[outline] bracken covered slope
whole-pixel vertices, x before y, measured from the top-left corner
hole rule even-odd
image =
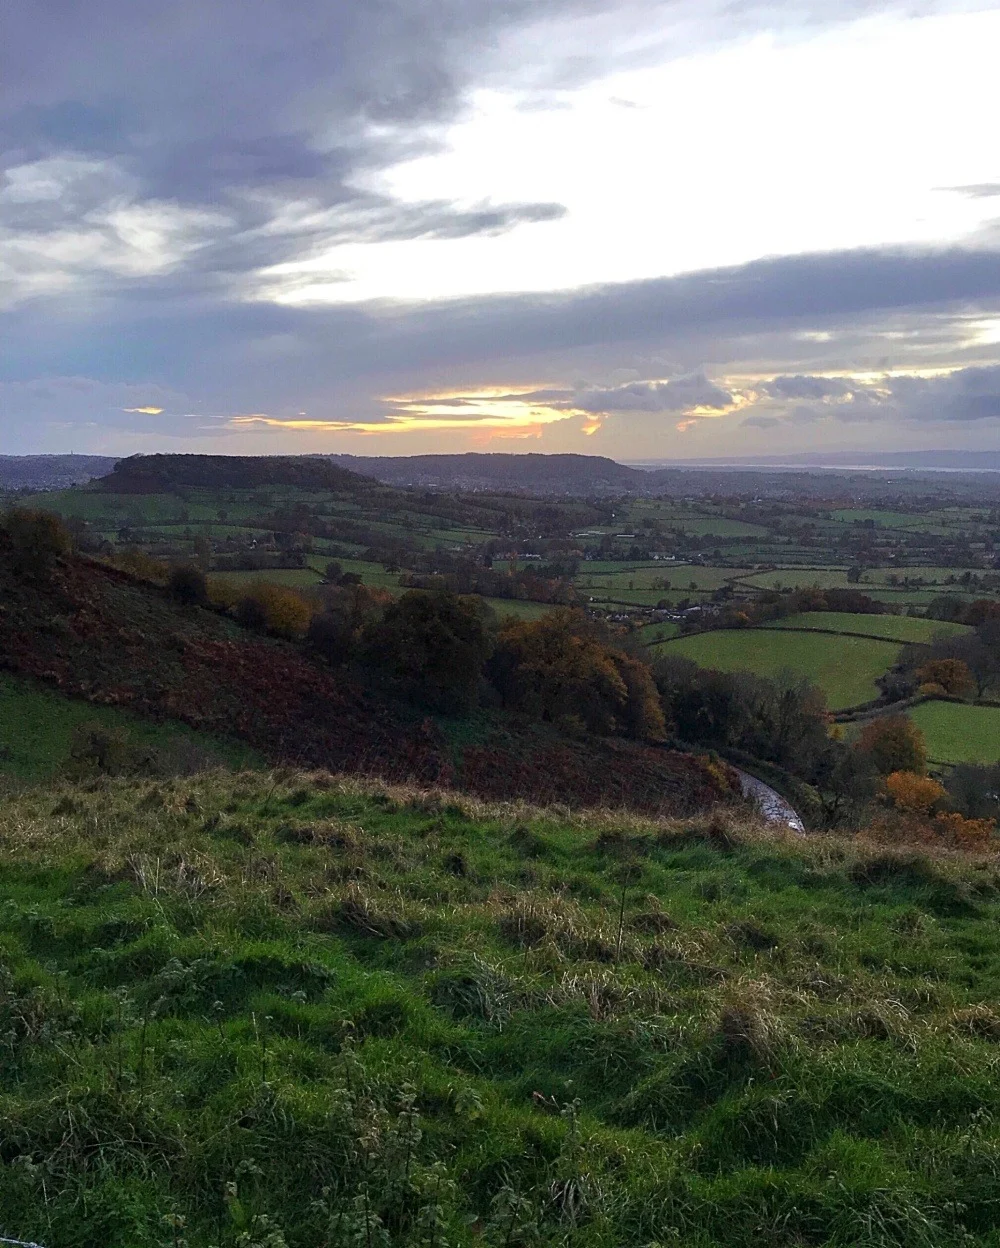
[[[0,663],[10,670],[44,680],[70,695],[98,703],[124,706],[144,716],[175,719],[211,732],[241,738],[275,761],[382,775],[389,778],[456,785],[485,797],[559,801],[574,805],[626,805],[649,812],[683,813],[732,799],[736,790],[729,770],[698,757],[623,743],[569,740],[534,726],[499,720],[480,733],[474,744],[452,745],[437,724],[351,678],[308,659],[298,647],[252,635],[212,611],[178,606],[158,589],[98,563],[65,560],[44,577],[30,578],[16,572],[0,536]]]

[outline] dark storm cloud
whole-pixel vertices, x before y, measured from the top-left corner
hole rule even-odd
[[[732,395],[700,373],[663,380],[632,381],[613,386],[593,386],[581,385],[573,389],[556,389],[540,390],[502,397],[519,399],[525,402],[543,404],[559,409],[582,411],[598,414],[613,412],[632,412],[665,413],[687,411],[695,406],[723,410],[733,405]]]
[[[720,339],[735,340],[748,360],[764,341],[795,345],[802,331],[856,332],[857,325],[906,316],[911,327],[1000,307],[1000,252],[954,249],[935,252],[865,251],[784,258],[672,278],[604,286],[570,293],[479,298],[424,305],[379,305],[312,308],[222,302],[204,291],[193,294],[187,276],[122,281],[113,298],[75,311],[71,300],[0,316],[0,332],[8,349],[0,357],[0,377],[89,371],[106,379],[162,377],[190,392],[230,400],[225,406],[286,402],[299,407],[352,383],[388,388],[424,374],[503,363],[508,376],[531,369],[530,360],[574,353],[671,350],[706,357]],[[537,401],[569,399],[574,392],[541,393]],[[851,350],[856,361],[860,343],[852,339]]]

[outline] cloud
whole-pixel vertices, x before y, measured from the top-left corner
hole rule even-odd
[[[1000,197],[1000,182],[996,183],[984,183],[946,188],[955,192],[974,199]]]
[[[734,396],[702,374],[663,380],[629,382],[615,387],[581,389],[573,395],[573,404],[577,408],[598,413],[635,411],[642,412],[684,412],[699,408],[722,412],[732,407],[735,401]]]
[[[784,399],[813,399],[842,398],[851,394],[852,386],[848,381],[838,378],[795,375],[797,376],[780,376],[765,384],[762,388],[763,392],[774,397]]]

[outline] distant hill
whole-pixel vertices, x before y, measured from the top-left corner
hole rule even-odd
[[[363,457],[339,455],[329,457],[335,464],[392,485],[469,490],[525,490],[533,493],[582,495],[625,492],[648,487],[648,474],[604,457],[575,454],[551,454],[466,453],[393,457]]]
[[[78,455],[40,455],[36,456],[0,456],[0,490],[57,490],[105,476],[113,469],[117,461],[109,457]]]
[[[256,457],[189,455],[134,456],[117,462],[110,473],[100,481],[100,488],[111,493],[157,494],[169,493],[178,488],[203,488],[252,489],[273,485],[294,486],[307,490],[357,490],[370,488],[374,482],[321,456]]]

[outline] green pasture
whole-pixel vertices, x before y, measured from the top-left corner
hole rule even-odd
[[[671,640],[679,635],[679,625],[673,621],[663,621],[640,627],[635,634],[647,645],[657,645],[663,642]]]
[[[298,589],[312,588],[322,583],[322,576],[312,567],[308,566],[300,569],[268,569],[253,571],[220,571],[210,573],[210,580],[241,587],[259,583],[266,583]]]
[[[789,616],[766,627],[789,630],[828,630],[836,632],[853,633],[905,643],[927,643],[940,636],[949,637],[972,632],[969,628],[959,624],[931,620],[920,617],[896,615],[879,615],[827,612],[811,612]]]
[[[925,735],[929,757],[934,762],[952,764],[964,762],[975,763],[994,763],[1000,761],[1000,708],[943,701],[928,701],[914,708],[910,713],[912,719]]]
[[[672,564],[663,561],[615,572],[590,572],[591,564],[583,565],[574,581],[580,589],[627,590],[653,589],[665,583],[670,590],[716,590],[731,581],[752,574],[750,569],[681,564]]]
[[[681,637],[657,648],[660,656],[683,655],[704,667],[727,671],[744,670],[772,678],[785,673],[811,680],[825,693],[829,708],[838,709],[867,702],[879,695],[875,681],[894,664],[900,647],[891,641],[787,631],[747,629],[713,631]]]

